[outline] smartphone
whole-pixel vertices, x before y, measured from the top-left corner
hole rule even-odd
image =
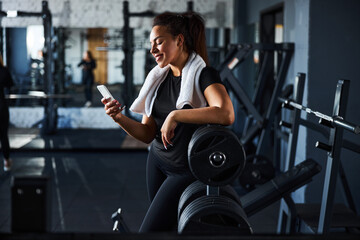
[[[110,92],[109,92],[108,88],[104,85],[98,85],[97,87],[99,91],[105,99],[109,99],[109,97],[111,102],[112,100],[113,102],[114,98]],[[120,106],[120,110],[121,112],[124,108],[125,109],[126,106],[125,105],[121,107]]]
[[[99,91],[105,99],[109,99],[109,97],[111,102],[112,100],[113,102],[114,98],[110,92],[109,92],[108,88],[104,85],[98,85],[97,87]]]

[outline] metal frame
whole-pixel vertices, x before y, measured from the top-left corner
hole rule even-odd
[[[54,67],[53,63],[52,40],[53,31],[52,24],[52,16],[50,11],[48,7],[48,1],[42,1],[42,12],[31,12],[17,11],[17,17],[40,17],[43,19],[44,33],[44,37],[45,39],[43,52],[44,64],[44,91],[47,96],[53,96],[55,93],[55,86],[53,76]],[[45,98],[44,117],[42,124],[42,133],[48,134],[52,133],[56,130],[57,126],[57,108],[54,97]],[[0,15],[2,17],[8,17],[7,13],[1,10]]]
[[[326,163],[326,170],[323,190],[319,222],[317,233],[321,234],[330,232],[330,228],[333,210],[334,201],[336,186],[337,177],[340,166],[340,159],[343,134],[343,127],[337,126],[330,129],[329,146],[332,148],[328,151],[328,155]],[[349,91],[349,80],[339,80],[337,84],[334,103],[333,112],[333,116],[346,116],[347,99]],[[317,144],[317,148],[322,145]]]
[[[307,127],[316,131],[329,138],[329,145],[318,141],[315,146],[328,152],[326,164],[326,168],[324,186],[322,196],[320,214],[317,233],[322,234],[330,233],[331,222],[333,211],[334,201],[338,172],[340,175],[340,179],[350,208],[356,213],[355,204],[353,200],[345,173],[340,160],[341,148],[344,147],[355,152],[359,152],[359,146],[346,140],[343,140],[343,130],[345,129],[356,134],[360,134],[360,127],[344,120],[342,116],[346,115],[347,98],[349,91],[349,86],[350,82],[347,80],[339,80],[337,84],[332,117],[326,115],[299,104],[303,100],[296,97],[296,101],[279,99],[284,102],[284,106],[295,110],[292,124],[287,123],[282,126],[291,126],[292,128],[289,138],[289,142],[286,163],[286,168],[293,166],[295,158],[296,148],[296,142],[298,129],[300,125]],[[303,110],[320,118],[319,123],[330,128],[330,135],[324,128],[300,118],[300,111]],[[278,232],[284,233],[284,214],[290,214],[286,209],[284,202],[281,203],[278,227]],[[299,96],[298,91],[302,88],[298,88],[295,96]],[[299,85],[297,81],[297,86]]]
[[[291,124],[283,121],[280,122],[280,126],[286,126],[291,127],[288,139],[287,151],[286,155],[285,164],[283,171],[287,171],[295,165],[295,160],[297,145],[297,141],[298,137],[301,111],[300,109],[294,109],[291,116],[292,122]],[[287,195],[286,198],[282,199],[280,203],[279,216],[278,222],[277,233],[287,234],[295,232],[295,227],[294,220],[296,216],[296,210],[295,205],[290,195]],[[305,83],[305,79],[306,75],[303,73],[298,73],[295,79],[294,88],[294,93],[293,97],[296,102],[302,102]]]
[[[269,139],[271,131],[271,123],[273,122],[278,106],[277,98],[280,96],[282,88],[283,87],[294,49],[294,43],[270,44],[260,44],[254,43],[256,44],[245,44],[231,45],[230,51],[225,58],[224,62],[220,65],[219,69],[221,78],[234,95],[243,106],[248,116],[248,124],[245,125],[241,142],[245,145],[250,142],[256,137],[259,136],[259,143],[257,144],[256,155],[264,154],[265,150],[265,140]],[[253,50],[263,51],[264,53],[263,63],[261,67],[258,79],[258,85],[253,100],[250,99],[232,72],[233,69],[247,58]],[[264,116],[258,111],[257,106],[259,103],[263,93],[267,75],[271,68],[269,63],[274,52],[278,52],[283,54],[283,56],[279,70],[276,77],[276,81],[271,98],[269,106]]]

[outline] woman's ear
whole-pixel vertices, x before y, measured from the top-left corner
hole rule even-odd
[[[179,46],[179,47],[184,45],[184,38],[183,34],[179,34],[177,37],[177,46]]]

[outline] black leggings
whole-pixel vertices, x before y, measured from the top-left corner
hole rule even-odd
[[[84,90],[85,96],[86,101],[90,101],[91,103],[92,99],[92,88],[94,81],[93,77],[92,76],[88,76],[88,78],[84,80],[85,88]]]
[[[176,173],[168,169],[161,165],[157,156],[150,150],[147,161],[147,185],[149,198],[151,203],[140,228],[138,232],[145,232],[172,231],[176,230],[177,224],[177,211],[179,198],[186,187],[196,179],[189,172],[183,173]]]
[[[8,136],[9,118],[9,112],[6,110],[4,111],[0,111],[1,116],[0,117],[0,136],[1,148],[4,158],[8,159],[10,155],[10,149]],[[0,110],[1,110],[1,106],[0,105]]]

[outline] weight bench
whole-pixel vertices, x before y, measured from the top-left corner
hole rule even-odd
[[[240,201],[244,210],[248,217],[260,211],[280,199],[311,181],[313,176],[317,174],[321,171],[321,166],[312,159],[307,159],[286,172],[282,173],[266,183],[256,188],[256,189],[241,197],[240,196]]]

